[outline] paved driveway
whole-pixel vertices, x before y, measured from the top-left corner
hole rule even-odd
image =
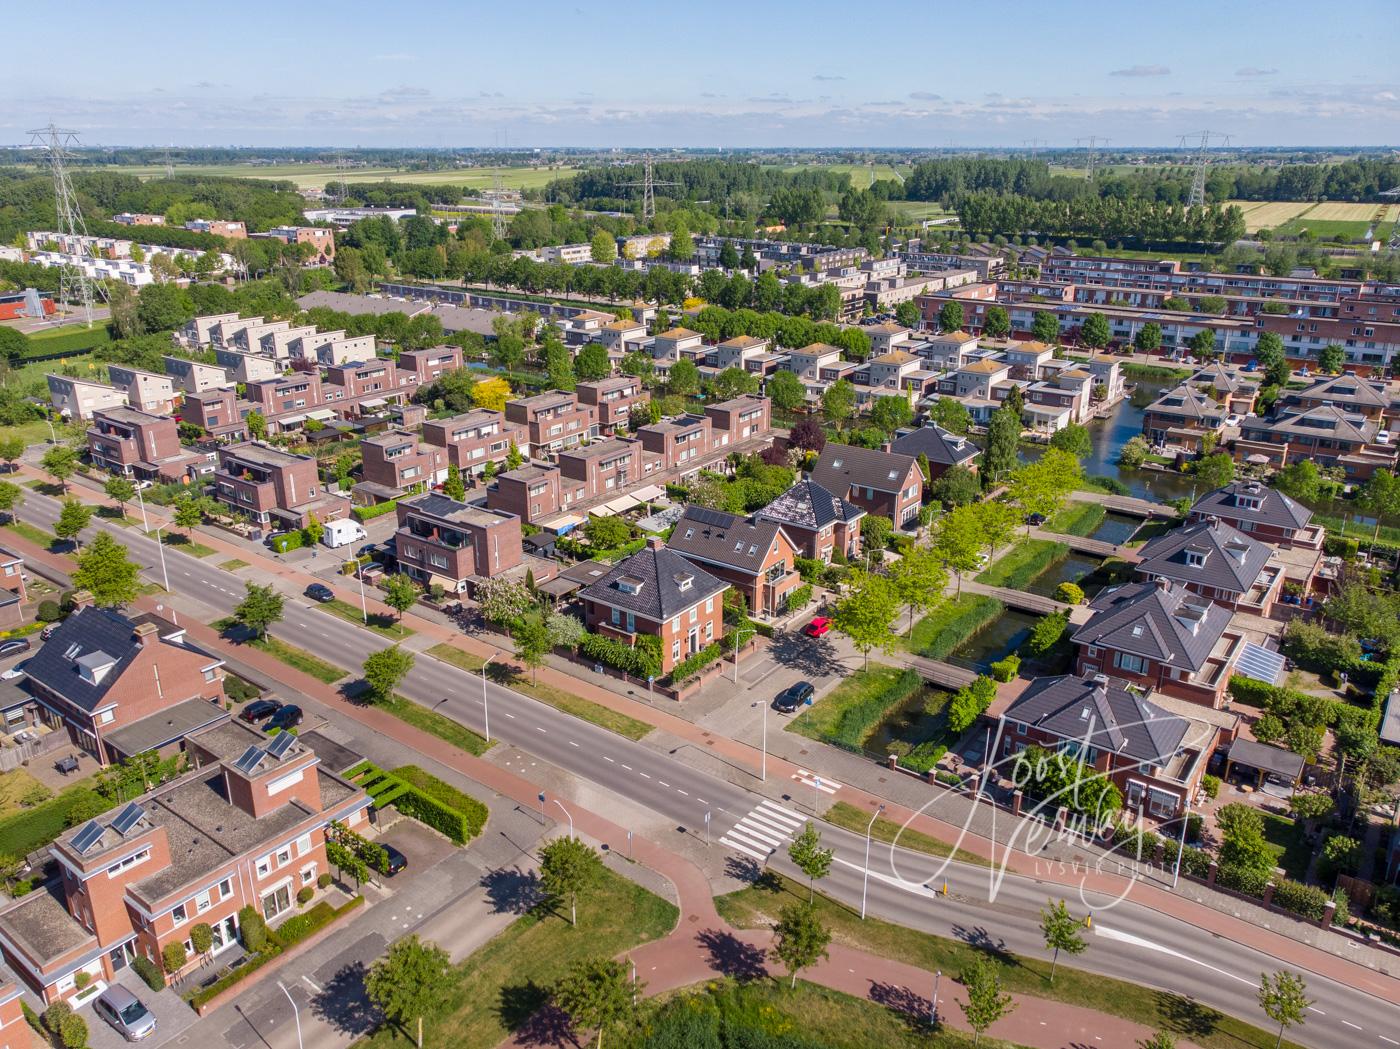
[[[121,972],[115,982],[135,994],[157,1019],[157,1031],[144,1043],[152,1046],[181,1044],[181,1037],[200,1017],[169,987],[159,992],[153,992],[132,969],[128,968]],[[130,1044],[88,1004],[79,1010],[89,1026],[89,1049],[122,1049]]]

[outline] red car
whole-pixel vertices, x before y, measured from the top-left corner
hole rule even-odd
[[[831,628],[831,620],[827,617],[816,617],[805,627],[803,632],[810,637],[819,638],[828,633]]]

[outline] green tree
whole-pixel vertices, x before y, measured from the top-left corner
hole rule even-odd
[[[77,558],[77,566],[71,578],[74,589],[90,591],[96,605],[109,607],[123,606],[135,600],[138,592],[138,579],[139,567],[129,559],[127,548],[105,531],[98,531],[89,547]]]
[[[633,1012],[633,997],[645,984],[635,986],[630,982],[627,965],[604,957],[577,961],[554,989],[554,1000],[576,1025],[597,1031],[597,1049],[602,1049],[605,1029],[625,1021]]]
[[[420,588],[410,577],[402,573],[397,573],[387,577],[382,585],[384,602],[396,612],[400,627],[403,614],[414,605],[420,595]]]
[[[104,491],[107,496],[117,502],[122,515],[124,518],[126,504],[135,497],[136,488],[133,482],[125,477],[115,476],[108,479],[104,484]]]
[[[826,877],[830,871],[834,854],[833,850],[822,847],[820,833],[811,822],[808,822],[801,833],[794,838],[788,849],[789,858],[801,871],[809,877],[809,904],[813,902],[815,881]]]
[[[1286,1028],[1305,1023],[1307,1012],[1314,1002],[1306,996],[1306,981],[1301,975],[1281,969],[1273,974],[1262,973],[1258,995],[1259,1005],[1269,1019],[1278,1024],[1277,1049],[1281,1046],[1283,1035]]]
[[[62,501],[60,515],[54,527],[55,534],[60,539],[79,543],[79,533],[88,526],[92,516],[93,508],[75,499],[69,498]]]
[[[1050,447],[1065,451],[1082,460],[1092,452],[1092,440],[1087,427],[1077,423],[1070,423],[1054,433],[1049,442]]]
[[[313,547],[320,542],[324,535],[324,526],[314,512],[308,514],[308,522],[302,531],[306,543]]]
[[[690,396],[699,392],[700,386],[700,377],[698,368],[693,361],[683,358],[672,364],[667,379],[666,388],[670,394],[682,396]]]
[[[393,944],[383,957],[374,963],[364,981],[366,995],[390,1020],[404,1028],[416,1022],[418,1049],[422,1049],[424,1017],[433,1013],[448,996],[455,982],[450,959],[446,951],[434,944],[422,941],[415,934]]]
[[[1258,811],[1239,803],[1230,803],[1217,810],[1216,821],[1221,833],[1219,859],[1221,867],[1266,874],[1274,868],[1275,856],[1263,834],[1263,819]]]
[[[13,519],[15,509],[24,501],[24,491],[17,485],[7,481],[0,481],[0,512]]]
[[[204,922],[200,922],[191,928],[191,944],[196,954],[207,959],[213,948],[213,934],[211,926]]]
[[[1056,448],[1049,448],[1039,459],[1016,470],[1011,479],[1009,497],[1026,515],[1038,514],[1048,517],[1057,511],[1083,477],[1078,462],[1069,452]]]
[[[1176,1049],[1177,1043],[1175,1037],[1166,1031],[1156,1031],[1149,1038],[1137,1041],[1137,1049]]]
[[[832,618],[832,624],[838,632],[845,634],[864,656],[864,666],[868,667],[869,651],[877,645],[888,649],[894,642],[892,626],[899,609],[899,601],[889,581],[883,576],[857,573],[851,584],[850,594],[837,603]]]
[[[806,399],[806,389],[794,373],[786,370],[777,372],[767,380],[765,391],[775,408],[790,412],[802,407]]]
[[[760,384],[758,376],[739,367],[729,367],[711,380],[710,387],[712,398],[723,401],[747,394],[757,394]]]
[[[1162,346],[1162,330],[1158,322],[1148,322],[1135,334],[1133,342],[1135,349],[1144,353],[1151,353],[1157,351]]]
[[[914,546],[890,567],[889,578],[897,596],[908,610],[906,636],[910,636],[916,613],[924,613],[941,603],[948,576],[947,569],[940,558],[925,546]]]
[[[612,373],[612,365],[606,349],[601,343],[590,342],[581,349],[574,363],[574,369],[578,379],[584,381],[598,381],[609,377]]]
[[[412,652],[401,648],[396,644],[369,654],[362,665],[363,676],[374,697],[383,701],[391,700],[395,691],[413,667],[416,658]]]
[[[244,421],[251,439],[262,442],[267,437],[267,424],[265,416],[257,410],[251,410]]]
[[[917,329],[921,320],[921,314],[918,306],[912,300],[897,304],[895,312],[895,321],[906,328]]]
[[[868,515],[860,520],[860,533],[862,552],[868,566],[871,559],[885,549],[894,527],[890,519],[881,515]],[[882,563],[880,558],[876,557],[876,564]]]
[[[175,330],[194,317],[196,312],[194,302],[189,292],[173,282],[156,282],[142,287],[137,297],[137,316],[143,329],[148,332],[158,332]]]
[[[1060,331],[1058,317],[1051,311],[1037,311],[1034,315],[1032,320],[1031,333],[1034,339],[1050,345],[1058,344]]]
[[[912,420],[912,410],[906,397],[896,395],[877,397],[870,409],[870,418],[872,425],[892,436],[898,428],[908,426]]]
[[[1228,453],[1222,452],[1209,455],[1195,463],[1195,474],[1202,488],[1207,492],[1215,490],[1229,484],[1235,477],[1235,462]]]
[[[1063,951],[1071,955],[1083,954],[1088,945],[1082,934],[1084,923],[1070,914],[1065,900],[1049,903],[1041,912],[1040,927],[1047,950],[1053,951],[1050,980],[1053,984],[1059,953]]]
[[[25,443],[22,437],[14,435],[12,436],[0,437],[0,461],[4,462],[8,470],[13,471],[15,465],[22,457],[26,449]]]
[[[1363,487],[1356,500],[1358,507],[1376,518],[1374,537],[1378,537],[1380,527],[1383,519],[1400,516],[1400,481],[1395,473],[1385,470],[1376,470]]]
[[[455,465],[449,465],[443,487],[443,494],[449,498],[460,502],[464,501],[466,496],[466,487],[459,468]]]
[[[67,482],[76,470],[78,465],[78,454],[74,449],[66,445],[56,445],[49,448],[44,454],[41,460],[41,468],[59,484],[63,492],[67,493]]]
[[[1123,468],[1134,469],[1141,467],[1151,452],[1151,447],[1143,435],[1135,435],[1121,448],[1118,460],[1118,465]]]
[[[794,987],[799,972],[830,956],[828,949],[832,937],[830,929],[824,924],[812,906],[793,903],[781,908],[775,929],[773,952],[790,972],[790,989]]]
[[[1019,414],[1008,405],[1004,404],[993,413],[988,427],[987,444],[983,454],[982,470],[985,482],[994,486],[1015,469],[1019,442],[1022,429]]]
[[[605,230],[598,230],[593,236],[590,243],[592,261],[596,263],[611,263],[617,259],[617,245],[615,239]]]
[[[187,538],[192,539],[192,531],[203,521],[205,508],[201,499],[190,497],[183,497],[173,505],[172,519],[176,526],[185,530]]]
[[[932,406],[929,414],[932,421],[951,433],[964,436],[969,432],[972,422],[971,414],[962,403],[951,397],[943,396]]]
[[[853,414],[855,405],[855,387],[849,380],[841,378],[827,386],[822,395],[821,402],[823,414],[840,429]]]
[[[532,683],[537,683],[537,669],[546,663],[546,658],[553,646],[549,631],[541,617],[533,616],[526,619],[512,634],[517,657],[522,664],[530,668],[532,672]]]
[[[577,905],[579,897],[595,886],[602,877],[602,862],[596,850],[575,836],[553,838],[539,850],[541,886],[546,894],[557,903],[568,899],[571,912],[571,925],[577,926]]]
[[[1346,362],[1344,347],[1334,343],[1325,346],[1318,352],[1318,369],[1328,374],[1336,374],[1340,373]]]
[[[1110,325],[1105,315],[1098,313],[1093,313],[1082,324],[1080,334],[1080,340],[1082,344],[1093,349],[1099,349],[1108,345],[1112,336]]]
[[[932,550],[955,575],[958,581],[958,596],[961,592],[961,582],[963,575],[976,570],[984,541],[984,533],[976,505],[958,507],[943,516],[934,532]]]
[[[952,332],[962,329],[965,322],[963,306],[957,300],[951,300],[944,303],[940,308],[938,317],[939,329],[944,332]]]
[[[974,1030],[974,1045],[978,1044],[982,1035],[998,1020],[1009,1014],[1014,1007],[1011,996],[1002,992],[1000,979],[995,964],[988,958],[980,956],[960,974],[960,978],[969,999],[962,1007],[969,1026]]]
[[[166,972],[173,975],[179,972],[188,963],[188,957],[182,942],[178,941],[173,941],[166,944],[162,950],[162,960]]]
[[[1281,470],[1274,477],[1274,485],[1285,494],[1297,500],[1310,501],[1316,500],[1320,496],[1323,482],[1322,475],[1315,462],[1310,459],[1300,459]]]
[[[984,335],[993,339],[1005,339],[1010,335],[1011,327],[1009,316],[1005,308],[997,305],[987,307],[982,330]]]
[[[233,612],[235,619],[245,627],[253,631],[259,637],[265,637],[270,626],[282,620],[284,612],[285,597],[271,584],[258,584],[245,580],[245,595]]]
[[[590,516],[583,526],[583,531],[590,545],[598,550],[611,550],[622,546],[632,538],[632,527],[625,519],[617,517]]]
[[[931,487],[931,496],[947,505],[954,506],[964,506],[978,501],[981,494],[981,484],[975,472],[964,466],[955,466],[946,470]]]

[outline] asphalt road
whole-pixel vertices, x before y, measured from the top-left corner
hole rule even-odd
[[[580,720],[490,681],[485,686],[492,736],[675,821],[678,830],[706,837],[706,812],[713,848],[727,848],[719,842],[767,798],[671,759],[669,755]],[[1073,965],[1185,996],[1257,1023],[1264,1020],[1255,997],[1259,974],[1279,967],[1269,956],[1144,907],[1125,902],[1096,915],[1091,946]],[[954,865],[936,875],[949,883],[949,897],[938,896],[920,883],[935,873],[938,860],[877,846],[872,853],[869,911],[915,928],[1028,954],[1043,953],[1038,914],[1046,901],[1046,889],[1031,878],[1006,876],[991,902],[986,870]],[[1307,987],[1316,1004],[1307,1024],[1293,1039],[1323,1049],[1400,1046],[1400,1006],[1310,973]],[[287,601],[284,619],[271,632],[337,665],[357,669],[369,652],[390,644],[376,634],[297,601]],[[420,654],[400,693],[436,709],[480,732],[483,728],[482,678]],[[166,549],[171,588],[222,615],[231,613],[242,594],[241,581],[194,557]],[[831,876],[821,884],[824,892],[858,906],[863,881],[865,842],[861,836],[823,824],[823,842],[836,851]],[[96,522],[114,534],[160,579],[157,545],[138,531]],[[58,515],[59,501],[30,490],[18,510],[20,518],[49,528]],[[802,815],[814,785],[793,783],[781,807]],[[776,869],[793,872],[781,846],[771,858]],[[753,862],[735,848],[733,863]]]

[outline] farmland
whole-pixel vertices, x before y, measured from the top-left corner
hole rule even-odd
[[[1368,228],[1374,228],[1375,237],[1384,237],[1400,218],[1400,205],[1339,202],[1266,202],[1230,201],[1243,210],[1247,232],[1253,233],[1263,229],[1275,230],[1284,235],[1297,235],[1306,230],[1322,239],[1353,239],[1362,237]]]
[[[1272,228],[1284,223],[1308,210],[1311,205],[1306,202],[1267,202],[1229,201],[1228,204],[1240,207],[1245,219],[1247,232],[1254,233],[1261,229]]]
[[[495,176],[499,173],[504,189],[540,189],[551,180],[566,177],[577,170],[572,168],[480,167],[436,171],[402,170],[382,167],[346,170],[343,174],[347,184],[385,181],[440,185],[459,185],[465,188],[484,189],[491,187]],[[231,165],[176,165],[176,175],[212,176],[292,181],[300,189],[321,188],[337,177],[337,169],[331,164]],[[164,169],[158,165],[148,166],[120,166],[101,169],[148,179],[163,177]]]
[[[901,181],[908,173],[910,169],[906,166],[896,167],[884,163],[875,165],[851,164],[832,164],[792,165],[782,169],[788,172],[795,172],[812,168],[817,168],[849,175],[851,184],[855,189],[867,189],[877,180],[890,180]]]

